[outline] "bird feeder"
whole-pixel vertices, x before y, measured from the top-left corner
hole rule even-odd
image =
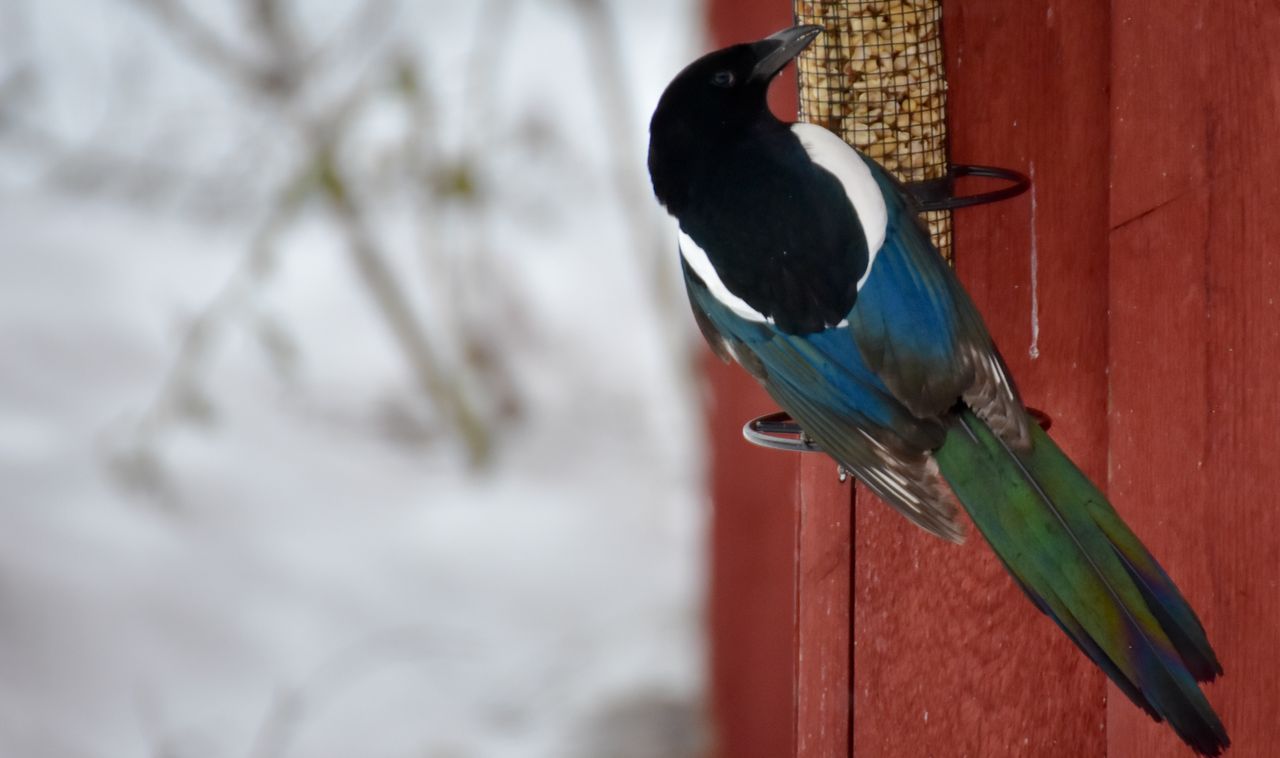
[[[800,119],[821,125],[884,166],[913,192],[937,247],[948,260],[952,259],[951,213],[954,209],[998,201],[1019,195],[1029,187],[1029,180],[1018,172],[986,166],[951,165],[947,137],[947,85],[942,35],[942,5],[940,0],[796,0],[795,11],[796,23],[821,25],[827,31],[798,58]],[[955,180],[963,176],[982,176],[1005,181],[1004,188],[964,197],[956,194]]]
[[[800,0],[794,5],[797,23],[820,25],[827,30],[799,59],[800,118],[828,129],[885,167],[905,184],[929,184],[949,177],[946,113],[947,86],[941,33],[942,9],[940,0],[849,1],[845,0]],[[936,247],[951,260],[951,210],[942,207],[925,213]]]

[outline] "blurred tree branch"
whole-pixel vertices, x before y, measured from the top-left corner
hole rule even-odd
[[[629,91],[623,52],[623,42],[607,0],[569,0],[583,23],[583,38],[589,60],[588,70],[594,75],[594,83],[602,120],[614,146],[613,167],[614,183],[629,225],[629,231],[641,273],[648,281],[668,350],[674,355],[692,354],[681,314],[686,312],[681,291],[676,285],[677,280],[669,268],[674,260],[674,246],[664,242],[654,215],[655,204],[650,195],[649,182],[641,165],[629,151],[644,143],[632,126],[638,121],[632,110],[634,99]],[[695,363],[691,360],[683,364],[682,384],[686,389],[694,386]]]
[[[232,73],[242,81],[251,82],[256,87],[266,87],[273,79],[265,64],[251,61],[247,52],[236,50],[189,10],[180,0],[131,0],[136,4],[153,13],[173,37],[187,48],[193,55],[218,69]]]
[[[477,465],[488,461],[498,425],[520,414],[523,392],[512,371],[511,342],[528,344],[533,322],[520,309],[521,287],[495,252],[493,227],[500,202],[507,218],[521,202],[527,218],[543,220],[551,207],[541,195],[518,196],[518,184],[488,181],[500,145],[523,147],[533,156],[556,155],[553,134],[534,120],[524,131],[502,131],[508,103],[498,99],[498,79],[523,3],[516,0],[486,0],[474,11],[474,43],[466,65],[458,68],[467,95],[458,100],[465,133],[460,147],[446,151],[425,69],[412,44],[379,44],[393,33],[399,0],[354,2],[346,18],[321,33],[298,17],[306,6],[293,0],[238,0],[230,19],[217,24],[196,0],[124,0],[154,22],[164,36],[227,87],[260,107],[262,143],[287,142],[289,165],[247,178],[260,179],[256,192],[240,176],[187,168],[164,153],[117,140],[107,128],[85,146],[23,117],[26,72],[0,60],[0,135],[27,153],[51,156],[53,182],[82,191],[126,190],[130,199],[169,200],[179,186],[205,206],[214,198],[259,216],[250,250],[219,293],[193,320],[139,428],[139,445],[170,421],[212,419],[214,402],[201,385],[225,325],[251,306],[283,234],[302,220],[302,209],[314,210],[338,231],[356,280],[404,358],[416,388]],[[636,149],[640,143],[614,6],[605,0],[567,0],[580,23],[591,90],[582,94],[598,108],[600,127],[609,134],[608,179],[626,223],[626,235],[671,352],[688,352],[679,294]],[[384,222],[386,208],[409,199],[425,277],[408,268]],[[365,155],[367,122],[386,117],[389,105],[401,119],[402,136],[372,164]],[[259,340],[274,360],[289,352],[287,334],[273,326]],[[448,215],[466,214],[446,242]],[[131,110],[112,97],[117,113]]]
[[[186,41],[193,53],[222,70],[254,94],[274,104],[297,135],[305,151],[304,163],[310,166],[316,181],[315,186],[345,237],[354,268],[391,333],[405,355],[420,389],[446,417],[462,438],[472,464],[483,465],[491,455],[492,431],[456,378],[446,370],[388,259],[370,230],[355,185],[336,156],[353,116],[358,112],[370,88],[361,80],[329,106],[310,109],[290,108],[290,98],[307,84],[306,77],[315,71],[302,64],[305,55],[284,3],[279,0],[245,0],[247,13],[268,56],[268,63],[253,63],[235,51],[177,0],[132,0],[149,11],[180,41]]]
[[[409,360],[422,390],[440,408],[452,416],[451,421],[463,438],[473,463],[483,463],[490,452],[490,433],[454,379],[446,374],[392,270],[385,260],[367,226],[364,213],[352,196],[330,148],[320,147],[316,154],[323,191],[330,206],[339,220],[357,268]]]

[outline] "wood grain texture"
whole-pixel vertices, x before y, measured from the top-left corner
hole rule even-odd
[[[1274,503],[1280,480],[1275,451],[1280,437],[1280,264],[1275,250],[1280,234],[1280,85],[1280,10],[1274,3],[1201,4],[1187,1],[1117,0],[1113,42],[1114,78],[1111,270],[1112,409],[1110,414],[1111,492],[1116,505],[1172,575],[1201,616],[1227,674],[1207,691],[1233,738],[1232,758],[1276,756],[1280,735],[1275,709],[1280,702],[1280,660],[1274,643],[1280,617],[1280,512]],[[1116,697],[1112,699],[1108,730],[1110,755],[1141,758],[1188,755],[1174,736]]]
[[[853,498],[852,479],[841,483],[836,465],[824,455],[805,454],[800,463],[797,569],[796,672],[796,758],[828,758],[850,756],[850,726],[851,628],[850,619]]]
[[[1098,481],[1106,471],[1106,323],[1107,153],[1108,3],[1097,0],[947,0],[945,25],[950,83],[952,156],[955,161],[1003,165],[1034,173],[1037,195],[956,214],[956,266],[984,315],[1028,401],[1054,417],[1054,438]],[[1021,595],[977,533],[960,549],[927,537],[860,490],[855,526],[855,754],[872,758],[899,756],[1102,756],[1105,750],[1103,678],[1063,635]]]
[[[800,456],[755,448],[743,440],[740,428],[749,419],[777,408],[773,402],[740,367],[726,365],[707,354],[704,362],[709,389],[707,438],[711,449],[711,565],[709,595],[709,638],[711,695],[717,755],[723,758],[777,758],[795,753],[795,585],[797,486]],[[765,36],[790,24],[790,13],[786,0],[712,0],[708,6],[712,48]],[[780,114],[796,114],[794,78],[785,76],[771,92],[773,108]]]

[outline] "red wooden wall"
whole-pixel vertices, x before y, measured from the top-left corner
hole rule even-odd
[[[1028,402],[1053,416],[1055,438],[1098,481],[1107,482],[1116,506],[1156,553],[1199,609],[1228,672],[1209,692],[1235,740],[1233,757],[1277,755],[1280,667],[1271,641],[1280,622],[1280,520],[1271,494],[1280,490],[1280,265],[1270,248],[1280,245],[1280,5],[1248,2],[1207,4],[1183,0],[945,0],[954,160],[1007,165],[1034,174],[1035,195],[956,214],[956,264],[1011,365]],[[711,613],[713,701],[723,758],[798,756],[1189,756],[1174,735],[1130,705],[1013,586],[978,535],[961,548],[935,541],[860,492],[850,526],[850,494],[821,457],[758,451],[740,440],[742,421],[769,408],[769,402],[737,369],[708,364],[716,396],[711,415],[715,501]],[[761,36],[789,23],[788,0],[711,0],[712,42],[717,45]]]
[[[1186,0],[1114,0],[1112,30],[1112,184],[1110,203],[1111,492],[1118,507],[1157,555],[1167,557],[1170,570],[1197,606],[1228,674],[1208,692],[1234,739],[1231,757],[1280,755],[1280,661],[1275,642],[1280,623],[1280,350],[1280,5],[1273,2],[1198,3]],[[1113,756],[1172,756],[1171,740],[1113,698],[1108,711],[1108,740]]]

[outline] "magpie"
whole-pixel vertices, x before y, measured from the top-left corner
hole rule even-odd
[[[1217,756],[1230,744],[1225,729],[1198,685],[1223,673],[1201,623],[1172,580],[1094,486],[1029,416],[1004,362],[971,299],[933,245],[910,195],[885,169],[818,125],[780,122],[766,105],[766,92],[779,71],[822,32],[821,26],[795,26],[761,40],[708,53],[682,70],[663,92],[651,120],[648,165],[654,194],[678,224],[678,247],[688,298],[701,333],[719,358],[740,364],[825,452],[909,521],[946,540],[961,541],[957,502],[997,554],[1018,586],[1132,701],[1203,755]]]

